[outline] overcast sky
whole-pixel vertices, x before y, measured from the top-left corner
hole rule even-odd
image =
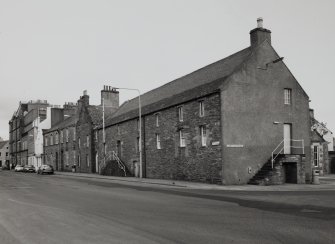
[[[335,133],[335,116],[334,112],[335,98],[334,58],[335,54],[335,1],[315,0],[288,1],[210,0],[164,0],[119,1],[105,0],[0,0],[0,77],[1,85],[0,108],[0,136],[8,139],[8,122],[14,112],[18,107],[20,100],[45,99],[52,104],[63,104],[70,101],[76,102],[84,90],[88,90],[91,104],[100,104],[100,91],[105,85],[140,88],[143,93],[249,46],[249,31],[256,27],[256,17],[264,17],[264,27],[272,30],[272,44],[307,93],[312,101],[309,105],[314,108],[317,119],[326,123],[331,130]],[[136,96],[134,92],[120,91],[121,102]]]

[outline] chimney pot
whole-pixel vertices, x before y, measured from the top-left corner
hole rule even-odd
[[[87,95],[87,90],[84,90],[83,93],[83,95]]]
[[[263,18],[261,17],[260,16],[257,20],[257,28],[263,28]]]

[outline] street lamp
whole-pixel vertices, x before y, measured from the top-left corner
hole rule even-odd
[[[138,127],[139,133],[139,145],[140,163],[140,178],[143,178],[143,173],[142,154],[142,132],[141,127],[142,129],[141,114],[141,94],[139,89],[132,88],[128,88],[112,87],[112,89],[121,90],[129,90],[136,91],[138,92],[139,108],[138,106],[139,112],[139,129]],[[105,150],[105,128],[104,109],[104,100],[103,103],[103,134],[104,152]]]

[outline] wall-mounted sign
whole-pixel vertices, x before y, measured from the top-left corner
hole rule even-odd
[[[245,145],[237,144],[227,144],[227,147],[234,148],[243,148],[244,146]]]
[[[213,141],[212,144],[214,146],[220,145],[220,141]]]

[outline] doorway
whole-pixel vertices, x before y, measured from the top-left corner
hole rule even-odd
[[[291,154],[291,148],[292,132],[291,124],[284,124],[283,130],[284,138],[284,154]]]
[[[117,155],[121,160],[122,155],[120,154],[122,153],[121,146],[121,141],[119,140],[117,140]]]
[[[95,167],[96,165],[95,169],[95,173],[99,173],[99,169],[98,158],[98,154],[96,151],[95,158]]]
[[[283,167],[285,172],[285,183],[297,184],[297,163],[286,163],[282,165],[284,166]]]
[[[60,162],[61,160],[60,165],[60,171],[64,171],[64,153],[65,152],[61,151]]]
[[[335,174],[335,155],[333,154],[330,158],[330,172],[331,174]]]
[[[55,161],[56,167],[56,171],[58,171],[59,167],[58,156],[58,152],[56,152],[55,157],[56,163]]]

